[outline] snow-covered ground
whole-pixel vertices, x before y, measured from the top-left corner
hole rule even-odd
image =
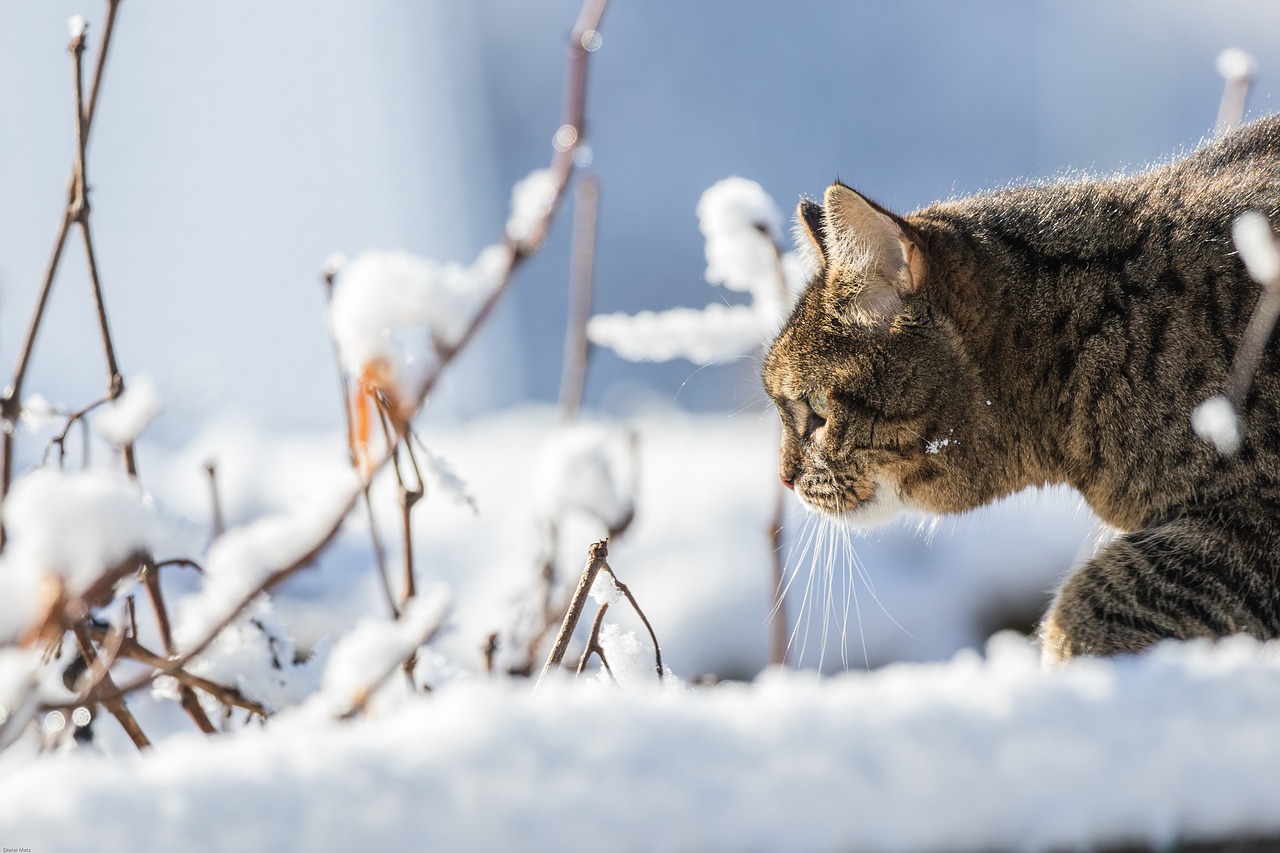
[[[764,667],[770,605],[768,525],[775,493],[772,414],[694,415],[662,409],[635,417],[638,498],[634,525],[610,547],[610,563],[647,611],[675,679],[658,686],[649,646],[635,624],[622,617],[602,638],[621,684],[606,683],[600,673],[543,683],[483,674],[481,646],[489,632],[509,632],[536,582],[547,497],[544,447],[565,445],[554,411],[531,407],[461,426],[424,429],[424,439],[458,476],[475,507],[437,487],[420,506],[419,573],[423,586],[452,602],[444,629],[422,653],[418,671],[435,690],[413,696],[394,678],[375,695],[364,718],[334,720],[372,658],[398,659],[381,588],[374,579],[367,527],[358,512],[323,557],[250,615],[312,659],[281,674],[261,651],[270,644],[247,622],[208,653],[200,671],[282,711],[263,726],[230,720],[231,733],[207,739],[193,732],[165,687],[130,703],[156,747],[139,757],[110,717],[95,721],[96,744],[84,746],[35,725],[0,757],[0,834],[5,844],[38,850],[121,849],[261,850],[442,849],[814,850],[1039,849],[1132,840],[1163,847],[1185,839],[1280,832],[1273,712],[1280,703],[1280,650],[1248,641],[1165,647],[1134,661],[1081,661],[1046,673],[1030,640],[1008,631],[986,639],[1003,614],[1035,612],[1063,573],[1101,538],[1093,517],[1070,492],[1028,493],[962,519],[908,523],[848,540],[793,511],[787,521],[788,570],[800,573],[785,600],[793,621],[810,589],[791,657],[800,671]],[[179,452],[144,447],[140,455],[170,547],[199,547],[209,515],[205,462],[217,460],[225,515],[232,527],[297,506],[340,478],[346,466],[343,436],[264,436],[246,426],[213,427]],[[569,514],[558,527],[562,580],[574,581],[602,522]],[[201,585],[195,574],[174,568],[165,583],[178,612]],[[689,687],[704,674],[748,680]],[[383,531],[393,562],[395,530]]]

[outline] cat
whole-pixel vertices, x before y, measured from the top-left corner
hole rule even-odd
[[[1241,441],[1235,454],[1225,455],[1192,433],[1191,414],[1198,404],[1226,389],[1232,359],[1263,288],[1249,277],[1232,243],[1232,221],[1247,210],[1280,217],[1280,114],[1251,123],[1181,159],[1134,176],[1020,187],[939,203],[900,217],[837,181],[820,204],[805,199],[797,209],[797,242],[813,253],[816,271],[766,355],[762,379],[781,416],[780,477],[809,508],[861,525],[878,523],[905,509],[934,513],[961,513],[1030,486],[1068,483],[1119,536],[1067,577],[1039,628],[1043,654],[1050,664],[1077,656],[1130,654],[1165,638],[1280,637],[1280,344],[1269,344],[1240,412]]]

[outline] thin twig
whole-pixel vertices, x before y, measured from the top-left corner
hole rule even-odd
[[[215,540],[222,536],[225,531],[225,523],[221,505],[220,495],[217,478],[217,465],[212,460],[206,463],[205,468],[209,483],[210,493],[210,501],[212,516],[212,539]]]
[[[604,569],[608,572],[618,589],[626,598],[644,625],[650,636],[655,650],[655,669],[660,682],[663,677],[664,670],[662,664],[660,647],[654,631],[647,617],[626,584],[620,581],[610,566],[606,562]]]
[[[569,309],[564,342],[563,369],[560,388],[559,404],[562,420],[569,421],[576,419],[582,402],[591,347],[586,328],[592,312],[596,230],[598,213],[599,182],[593,174],[587,174],[577,184],[574,209],[574,224],[570,280]]]
[[[84,421],[87,415],[96,409],[112,401],[110,395],[94,401],[83,407],[69,414],[63,427],[57,435],[50,439],[45,452],[45,463],[49,461],[56,446],[58,450],[58,459],[60,467],[65,457],[65,443],[72,425]]]
[[[35,308],[27,328],[12,379],[0,399],[0,425],[3,429],[0,438],[0,503],[7,497],[12,481],[17,419],[21,412],[21,395],[24,382],[71,225],[75,218],[71,205],[74,200],[76,168],[68,182],[68,202],[56,232],[53,250],[45,270]],[[107,13],[88,104],[82,106],[82,98],[77,94],[77,148],[81,153],[86,149],[96,110],[118,8],[119,0],[107,0]],[[76,53],[83,50],[83,37],[74,39],[70,47],[77,67],[76,77],[79,88],[79,58]],[[4,528],[0,525],[0,550],[4,547],[6,538]]]
[[[224,705],[242,708],[263,717],[270,716],[270,712],[260,704],[245,697],[238,689],[225,686],[180,668],[168,673],[184,687],[202,690]],[[159,668],[166,666],[169,659],[150,650],[137,641],[135,637],[125,637],[119,648],[119,657],[136,661],[150,667]],[[91,625],[88,629],[94,640],[102,642],[107,633],[104,629]]]
[[[99,700],[118,721],[137,749],[142,750],[152,745],[127,707],[121,695],[103,697]],[[73,629],[80,650],[86,662],[91,668],[98,664],[98,656],[86,625],[82,622]],[[95,678],[96,683],[114,688],[114,683],[108,670],[109,666],[103,665],[101,673]]]
[[[156,618],[165,655],[171,657],[174,653],[171,625],[160,583],[159,569],[149,557],[142,564],[140,571],[143,586]],[[208,718],[190,686],[182,683],[179,688],[180,703],[197,727],[205,734],[216,733],[216,728]]]
[[[552,649],[545,663],[534,689],[538,687],[550,672],[561,664],[598,572],[604,567],[608,552],[608,539],[595,542],[589,549],[589,558],[571,600]]]
[[[499,278],[498,283],[481,306],[462,335],[451,345],[440,348],[436,368],[421,388],[418,403],[426,399],[441,377],[445,369],[468,344],[490,315],[508,288],[515,272],[523,262],[542,245],[559,208],[567,185],[575,167],[574,152],[585,136],[585,101],[589,50],[585,46],[585,40],[597,34],[608,0],[585,0],[567,46],[568,57],[563,98],[561,131],[571,139],[569,144],[556,144],[550,166],[553,191],[545,213],[535,224],[527,238],[517,243],[504,232],[503,241],[510,249],[506,266]]]
[[[610,606],[606,603],[600,606],[593,621],[587,643],[580,657],[575,673],[575,677],[581,674],[584,670],[591,654],[595,653],[599,658],[604,669],[613,681],[617,684],[617,680],[609,664],[604,650],[600,642],[600,635],[605,614]]]

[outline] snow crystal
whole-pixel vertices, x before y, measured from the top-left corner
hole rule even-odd
[[[263,598],[253,603],[240,618],[221,632],[217,637],[187,668],[191,673],[237,689],[245,698],[258,703],[273,712],[298,704],[314,692],[319,680],[320,662],[317,656],[298,664],[296,644],[276,616],[269,600]],[[157,685],[163,696],[174,687]]]
[[[942,449],[951,445],[951,439],[947,438],[930,440],[926,445],[926,454],[935,455]]]
[[[556,186],[554,178],[550,170],[545,168],[533,171],[513,187],[511,202],[511,214],[506,225],[506,232],[510,239],[518,244],[522,244],[533,238],[538,223],[547,216],[555,200]]]
[[[510,249],[496,244],[483,250],[471,267],[425,259],[402,252],[367,251],[346,265],[337,279],[330,305],[330,321],[342,365],[351,375],[359,377],[372,367],[379,367],[391,391],[403,405],[416,404],[424,383],[438,366],[438,350],[456,345],[472,323],[481,305],[495,290],[510,259]]]
[[[779,291],[783,285],[779,280],[778,251],[775,243],[782,219],[773,201],[758,183],[739,177],[730,177],[720,181],[704,191],[697,207],[700,228],[706,240],[706,280],[714,284],[722,284],[730,289],[760,294]]]
[[[31,431],[38,431],[55,425],[65,415],[60,406],[55,406],[43,396],[37,393],[24,399],[20,418],[24,426]]]
[[[87,27],[86,20],[80,15],[74,15],[68,21],[68,27],[72,40],[81,38],[85,35]]]
[[[1257,64],[1253,56],[1244,50],[1237,48],[1229,48],[1220,52],[1216,61],[1217,71],[1222,77],[1231,82],[1244,81],[1250,79],[1256,74]]]
[[[776,323],[751,306],[712,304],[703,309],[678,308],[659,312],[646,311],[633,315],[619,313],[593,316],[588,322],[587,333],[593,343],[613,349],[619,356],[632,361],[664,361],[681,357],[698,364],[707,364],[748,355],[761,347],[776,330]]]
[[[98,433],[114,445],[121,446],[133,443],[142,431],[161,411],[161,402],[159,394],[153,382],[147,376],[132,380],[122,395],[95,417],[94,426]]]
[[[323,275],[330,279],[336,278],[347,265],[348,260],[345,254],[341,252],[333,252],[325,261],[322,268]]]
[[[1273,233],[1266,217],[1257,211],[1249,211],[1238,217],[1233,224],[1232,232],[1235,243],[1250,275],[1256,281],[1265,285],[1269,285],[1280,280],[1280,251],[1277,247]]]
[[[18,480],[4,505],[4,519],[10,542],[6,551],[6,562],[18,572],[52,573],[60,579],[68,596],[81,595],[97,579],[136,552],[148,549],[159,534],[158,522],[136,483],[121,475],[96,470],[68,473],[41,467]]]
[[[535,477],[538,506],[548,518],[558,518],[569,512],[580,512],[597,519],[609,530],[616,529],[632,515],[635,505],[634,485],[635,481],[633,439],[627,432],[600,424],[580,423],[567,426],[550,436],[542,449]]]
[[[596,576],[589,594],[598,605],[615,606],[622,597],[622,594],[613,575],[608,571],[599,571]]]
[[[246,598],[274,573],[288,567],[314,549],[347,512],[362,488],[354,473],[345,472],[345,486],[313,497],[309,502],[288,512],[266,517],[243,527],[229,531],[217,540],[207,558],[200,591],[177,602],[179,617],[174,633],[178,647],[189,649],[205,639],[211,631],[233,614]]]
[[[332,713],[342,713],[348,709],[400,663],[411,655],[441,624],[449,605],[449,593],[442,584],[423,590],[404,608],[399,619],[364,619],[349,633],[336,643],[331,652],[321,680],[320,690],[314,701]]]
[[[1219,452],[1226,455],[1234,453],[1239,447],[1241,434],[1237,416],[1233,404],[1225,397],[1218,394],[1202,402],[1192,413],[1191,420],[1193,429],[1200,438],[1215,445]]]

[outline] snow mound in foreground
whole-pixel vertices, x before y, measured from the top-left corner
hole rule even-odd
[[[1053,673],[1040,670],[1034,648],[1009,633],[989,644],[986,658],[967,651],[942,664],[906,664],[826,679],[771,670],[751,684],[623,691],[592,683],[549,682],[534,695],[525,682],[455,682],[426,697],[412,697],[368,719],[338,724],[299,711],[281,716],[270,729],[215,738],[177,737],[147,756],[121,762],[77,752],[55,760],[17,760],[0,771],[0,822],[7,836],[38,850],[111,848],[256,851],[384,849],[499,850],[837,850],[1038,849],[1140,840],[1163,848],[1183,839],[1280,832],[1279,742],[1273,716],[1280,703],[1280,648],[1238,638],[1218,644],[1167,645],[1135,660],[1081,660]]]

